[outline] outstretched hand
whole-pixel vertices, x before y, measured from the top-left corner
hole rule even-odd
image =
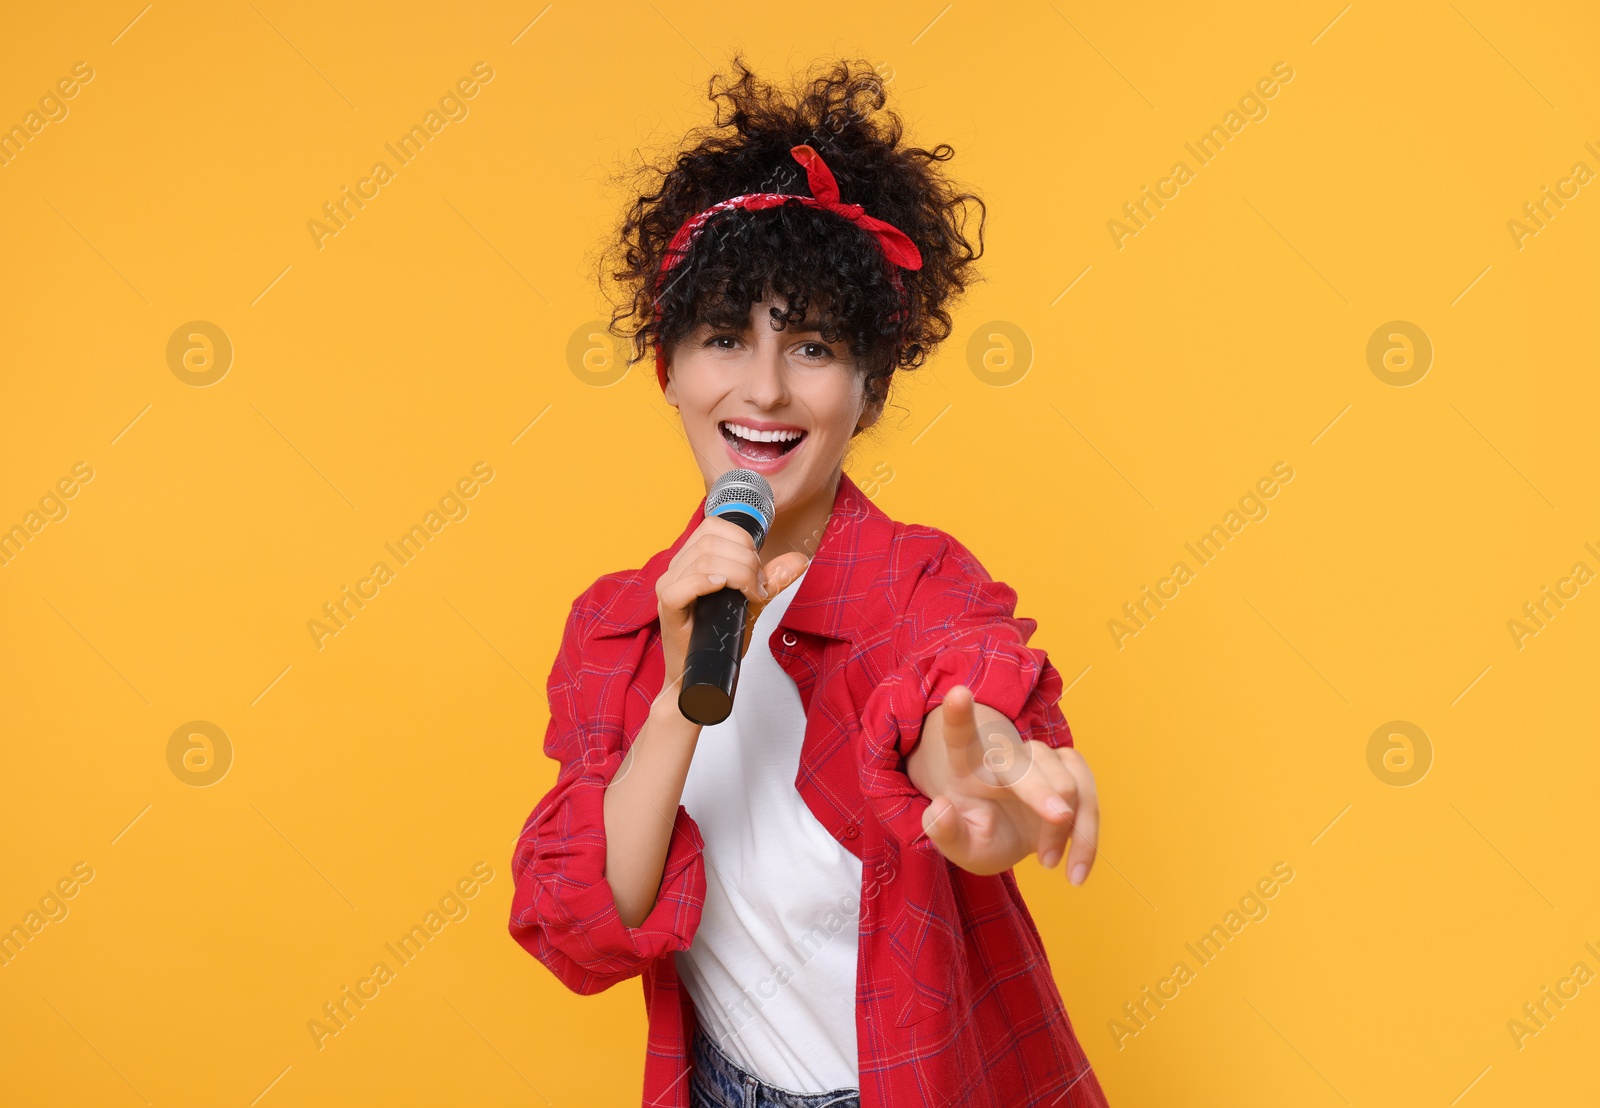
[[[907,769],[912,781],[931,801],[923,816],[924,831],[945,857],[967,871],[979,874],[1000,873],[1034,852],[1046,868],[1054,867],[1068,852],[1066,871],[1072,884],[1083,884],[1095,860],[1099,817],[1094,777],[1075,748],[1056,748],[1037,740],[1022,740],[1014,725],[995,709],[976,703],[969,688],[957,685],[925,719],[921,740],[909,757]]]

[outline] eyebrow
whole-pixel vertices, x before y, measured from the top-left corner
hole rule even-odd
[[[800,324],[787,324],[782,333],[795,334],[821,334],[821,327],[818,321],[808,321]],[[742,333],[748,330],[750,326],[748,318],[735,323],[721,323],[711,320],[702,320],[700,324],[719,330],[730,330]]]

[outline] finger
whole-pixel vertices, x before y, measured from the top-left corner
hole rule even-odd
[[[685,573],[723,576],[728,586],[745,593],[752,602],[764,601],[768,596],[760,582],[760,567],[755,555],[743,556],[728,556],[708,553],[702,555],[683,567]]]
[[[719,537],[710,541],[699,543],[691,550],[687,548],[681,558],[681,566],[691,567],[709,558],[713,558],[745,566],[754,574],[759,574],[761,564],[759,556],[755,551],[739,547],[735,544]]]
[[[680,549],[679,553],[690,551],[708,544],[724,543],[733,548],[754,550],[754,541],[740,542],[740,535],[747,539],[742,530],[734,527],[734,533],[730,533],[725,527],[710,527],[709,524],[692,534]]]
[[[1053,748],[1034,739],[1028,743],[1030,762],[1024,782],[1031,786],[1037,781],[1038,795],[1029,805],[1040,817],[1039,839],[1037,853],[1042,865],[1047,868],[1055,866],[1065,852],[1067,841],[1073,830],[1080,798],[1074,777]]]
[[[764,599],[755,582],[755,577],[746,568],[712,559],[701,565],[688,566],[661,590],[661,604],[687,613],[693,610],[694,600],[725,589],[735,589],[756,605]]]
[[[740,526],[726,519],[714,516],[704,520],[691,539],[706,535],[713,535],[727,538],[752,551],[756,549],[753,537]]]
[[[760,565],[754,541],[742,528],[725,520],[713,518],[705,521],[671,559],[668,568],[668,575],[692,566],[707,555],[718,555],[745,562],[758,572]]]
[[[969,749],[977,737],[974,696],[966,685],[955,685],[947,692],[940,709],[947,760],[952,778],[969,776],[974,768],[969,764]]]
[[[687,570],[665,586],[659,594],[659,603],[666,609],[687,612],[699,597],[709,595],[729,586],[739,588],[736,578],[740,573],[735,567],[713,564],[709,570]],[[744,593],[747,599],[752,599],[754,585],[752,580],[746,576],[747,587],[738,590]],[[753,599],[760,601],[759,595],[754,595]]]
[[[689,559],[704,553],[712,552],[746,560],[758,560],[752,542],[741,543],[731,537],[719,532],[696,535],[681,548],[677,556],[680,559]]]
[[[994,779],[992,787],[1008,790],[1014,800],[1025,808],[1029,814],[1054,825],[1069,827],[1077,804],[1077,788],[1075,778],[1065,770],[1053,749],[1038,741],[1021,742],[1015,737],[999,734],[985,739],[985,765]]]
[[[946,857],[953,861],[965,856],[968,846],[968,829],[951,801],[943,796],[932,800],[923,813],[922,820],[924,833]]]
[[[1072,772],[1078,787],[1079,805],[1072,833],[1072,841],[1066,868],[1069,880],[1073,885],[1081,885],[1086,879],[1096,860],[1100,822],[1097,791],[1093,778],[1082,758],[1065,760],[1063,764]]]

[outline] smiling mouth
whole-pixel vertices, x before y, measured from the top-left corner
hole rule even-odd
[[[798,429],[760,430],[729,421],[723,421],[718,425],[722,436],[736,454],[753,461],[764,462],[776,461],[795,449],[806,438],[807,432]]]

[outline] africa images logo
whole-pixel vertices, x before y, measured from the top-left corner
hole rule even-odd
[[[1185,143],[1184,147],[1200,168],[1209,165],[1252,123],[1264,121],[1270,113],[1266,101],[1277,96],[1282,87],[1294,79],[1295,71],[1287,62],[1279,62],[1237,101],[1236,109],[1228,111],[1221,122],[1214,124],[1193,143]],[[1121,211],[1126,221],[1114,218],[1107,221],[1107,229],[1119,250],[1126,248],[1127,239],[1138,235],[1169,201],[1176,199],[1182,188],[1198,178],[1197,169],[1184,160],[1177,160],[1168,175],[1156,181],[1154,190],[1148,185],[1142,187],[1140,196],[1124,204]]]

